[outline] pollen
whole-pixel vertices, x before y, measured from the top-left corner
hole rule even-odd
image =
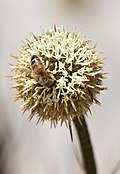
[[[29,110],[30,114],[29,119],[31,120],[35,115],[38,119],[37,123],[38,122],[50,121],[52,125],[56,126],[58,122],[69,124],[74,118],[74,117],[78,117],[79,120],[86,115],[87,111],[90,111],[90,107],[93,103],[100,104],[97,97],[104,89],[106,89],[103,85],[103,79],[105,78],[105,74],[103,71],[103,62],[104,58],[101,58],[99,53],[95,51],[96,46],[91,47],[91,40],[83,38],[82,39],[80,35],[77,31],[71,32],[67,31],[64,27],[59,27],[53,26],[49,31],[45,32],[40,36],[36,36],[32,33],[31,39],[26,41],[20,50],[19,55],[12,55],[16,60],[16,64],[11,67],[14,72],[12,78],[16,83],[15,87],[17,92],[15,99],[22,101],[22,109],[23,113]],[[49,75],[55,79],[55,83],[51,86],[44,86],[39,79],[35,74],[31,66],[31,58],[34,54],[39,58],[43,65],[45,70]]]

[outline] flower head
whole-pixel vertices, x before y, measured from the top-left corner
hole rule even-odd
[[[61,28],[54,26],[51,30],[46,32],[40,36],[35,36],[33,33],[31,40],[27,40],[27,43],[21,48],[19,56],[12,55],[17,59],[16,65],[12,67],[15,74],[12,78],[17,82],[15,87],[17,91],[16,100],[22,99],[23,103],[22,108],[23,112],[30,110],[31,113],[29,117],[31,120],[35,115],[38,116],[38,122],[41,121],[50,120],[52,124],[56,125],[58,121],[69,123],[77,116],[79,120],[83,117],[90,108],[91,104],[94,103],[100,104],[97,99],[97,95],[104,89],[102,82],[104,78],[102,58],[98,58],[99,54],[95,50],[95,46],[91,48],[90,45],[91,40],[86,40],[83,38],[81,38],[79,34],[75,32],[71,33],[67,31],[62,26]],[[40,65],[42,67],[40,70]],[[52,81],[50,84],[50,80]]]

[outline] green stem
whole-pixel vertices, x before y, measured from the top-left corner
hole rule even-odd
[[[80,123],[77,117],[75,117],[73,121],[76,128],[78,134],[79,142],[81,145],[82,152],[85,166],[86,172],[88,174],[97,174],[95,162],[93,151],[92,145],[90,139],[89,133],[85,119],[80,120],[82,121],[82,126]]]

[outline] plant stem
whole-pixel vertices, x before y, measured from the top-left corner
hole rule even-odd
[[[87,127],[86,120],[84,118],[81,120],[82,124],[81,125],[77,117],[75,117],[73,121],[76,128],[78,134],[79,142],[81,146],[83,156],[86,172],[88,174],[97,174],[97,172],[95,162],[93,151],[92,145],[90,139],[89,132]]]

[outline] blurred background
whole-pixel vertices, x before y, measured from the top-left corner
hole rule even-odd
[[[71,143],[69,131],[65,126],[61,127],[58,125],[57,129],[51,128],[48,122],[36,126],[36,117],[29,123],[28,118],[29,113],[26,113],[23,117],[19,107],[21,103],[19,102],[14,103],[12,95],[16,92],[10,87],[14,84],[4,76],[10,75],[10,68],[9,63],[16,63],[10,56],[10,54],[17,54],[22,42],[26,38],[30,38],[30,32],[39,35],[42,33],[41,28],[50,28],[54,23],[59,26],[63,25],[69,29],[67,30],[73,30],[76,26],[81,33],[81,36],[86,35],[86,38],[91,38],[94,44],[98,43],[97,46],[97,51],[104,52],[103,56],[108,58],[105,62],[105,71],[109,73],[109,78],[104,83],[108,88],[105,95],[103,93],[99,97],[100,102],[101,100],[102,107],[94,106],[91,107],[92,111],[92,116],[89,114],[87,121],[93,145],[99,174],[109,174],[117,162],[120,158],[120,79],[120,4],[120,0],[41,0],[0,0],[0,174],[71,174],[84,174],[84,171],[82,163],[82,157],[77,160],[77,157],[79,153],[79,148],[75,131],[73,127],[74,140],[74,144]]]

